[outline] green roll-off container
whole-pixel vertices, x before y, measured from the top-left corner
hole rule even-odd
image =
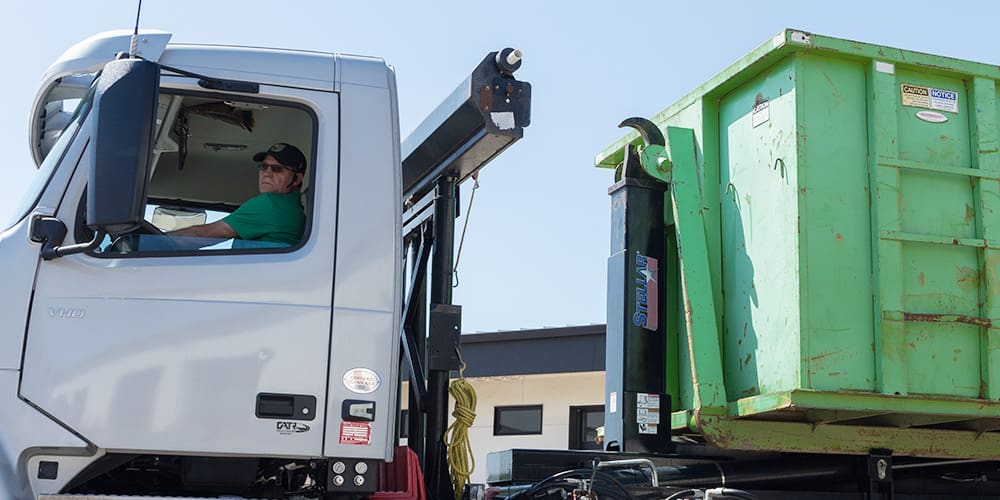
[[[693,130],[693,161],[677,161],[677,144],[667,143],[675,172],[685,168],[697,170],[698,206],[678,206],[670,239],[684,232],[704,240],[708,255],[683,254],[681,270],[698,258],[708,275],[687,275],[685,293],[678,279],[667,285],[668,337],[666,392],[673,396],[672,426],[675,433],[700,433],[712,443],[726,448],[859,453],[882,447],[902,455],[1000,458],[1000,180],[998,67],[806,33],[787,29],[651,119],[666,132],[671,127]],[[701,294],[715,313],[715,331],[701,331],[684,318],[704,313],[688,300]],[[618,167],[626,143],[642,144],[634,132],[597,155],[598,166]]]

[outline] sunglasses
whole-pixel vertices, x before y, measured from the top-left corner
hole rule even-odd
[[[288,167],[278,164],[274,164],[260,163],[257,168],[259,172],[263,172],[269,170],[275,174],[279,174],[286,170],[292,171],[292,169]]]

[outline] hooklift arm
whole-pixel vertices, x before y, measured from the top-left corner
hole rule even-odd
[[[646,144],[636,152],[628,151],[626,157],[636,154],[644,173],[668,185],[665,201],[672,211],[677,241],[677,259],[686,325],[692,362],[692,375],[695,391],[694,407],[701,410],[690,416],[689,427],[699,430],[707,418],[711,419],[726,416],[726,395],[718,325],[716,320],[714,298],[711,285],[705,222],[702,214],[698,183],[694,132],[688,128],[668,127],[666,141],[655,124],[644,118],[629,118],[619,125],[637,129]]]
[[[410,416],[408,444],[419,455],[426,479],[428,498],[444,500],[454,498],[449,472],[444,436],[447,426],[449,371],[459,369],[458,347],[461,329],[461,308],[452,304],[455,219],[458,213],[458,184],[478,171],[523,135],[523,129],[530,124],[530,83],[515,80],[513,73],[521,66],[521,52],[510,47],[487,55],[464,81],[402,143],[403,238],[406,244],[415,249],[408,258],[412,278],[406,300],[406,311],[401,334],[410,373]],[[421,424],[426,412],[426,432]],[[430,270],[426,270],[429,250]]]
[[[435,187],[438,179],[452,177],[459,183],[477,171],[523,136],[523,129],[530,124],[531,83],[516,80],[512,74],[521,67],[522,53],[517,49],[506,48],[487,55],[472,72],[402,143],[403,187],[403,200],[416,201]]]

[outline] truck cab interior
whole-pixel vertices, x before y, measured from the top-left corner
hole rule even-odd
[[[257,164],[252,160],[255,153],[265,151],[275,142],[284,142],[298,146],[307,156],[307,168],[302,187],[302,203],[309,215],[309,181],[315,171],[311,161],[315,123],[313,115],[303,108],[255,99],[235,100],[230,96],[197,95],[163,92],[159,98],[151,175],[149,179],[145,223],[131,233],[108,236],[95,253],[120,255],[168,252],[251,250],[273,251],[290,245],[262,241],[226,240],[168,235],[164,233],[199,224],[211,223],[223,218],[249,199],[259,194]]]
[[[145,219],[141,226],[125,234],[109,235],[93,253],[97,255],[150,255],[164,252],[275,251],[290,245],[248,240],[224,240],[164,235],[170,231],[220,220],[251,198],[259,194],[257,165],[252,156],[279,142],[295,145],[306,155],[306,170],[302,183],[302,202],[307,218],[307,235],[311,208],[309,187],[316,171],[313,161],[316,132],[316,116],[306,107],[285,102],[276,102],[253,96],[235,98],[231,95],[161,91],[158,102],[151,174],[148,180]],[[51,90],[38,133],[37,151],[43,159],[58,138],[62,128],[85,97],[80,91],[81,86],[67,81]],[[74,235],[75,242],[88,242],[94,233],[85,224],[86,196],[80,200]]]

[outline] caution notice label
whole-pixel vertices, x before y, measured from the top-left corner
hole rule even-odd
[[[942,111],[953,113],[958,113],[958,93],[953,91],[905,83],[901,85],[901,101],[903,106],[917,107]]]
[[[638,426],[639,434],[657,434],[660,421],[660,398],[658,394],[638,393],[636,404],[636,419]]]

